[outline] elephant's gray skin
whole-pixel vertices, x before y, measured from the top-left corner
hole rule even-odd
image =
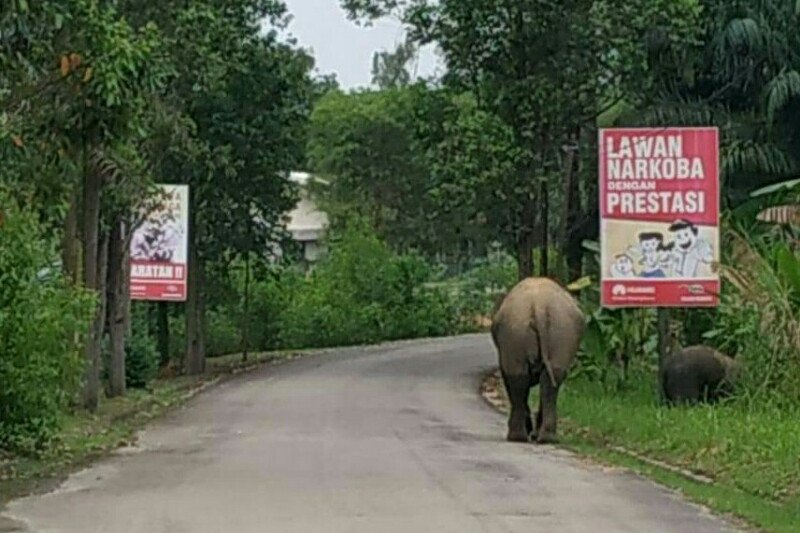
[[[548,443],[556,441],[557,409],[557,399],[559,388],[565,379],[574,360],[585,329],[585,318],[573,297],[557,283],[547,278],[527,278],[518,283],[505,297],[492,317],[492,337],[498,352],[500,368],[511,405],[509,418],[507,440],[514,442],[528,442],[532,436],[539,443]],[[540,384],[540,401],[534,428],[531,418],[528,400],[530,389]]]
[[[733,386],[740,371],[740,365],[733,359],[707,346],[700,345],[688,347],[678,350],[667,357],[660,371],[660,386],[663,400],[668,405],[683,403],[695,404],[702,402],[714,403],[721,398],[729,395],[733,390]]]

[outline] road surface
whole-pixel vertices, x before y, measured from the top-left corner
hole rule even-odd
[[[592,466],[554,448],[504,442],[505,420],[478,396],[479,375],[496,363],[488,335],[442,340],[425,340],[365,349],[346,349],[302,359],[230,381],[200,396],[143,432],[138,449],[122,452],[72,477],[55,493],[13,502],[6,511],[31,531],[46,533],[188,533],[454,532],[572,532],[697,533],[731,531],[723,523],[661,488],[634,475]]]

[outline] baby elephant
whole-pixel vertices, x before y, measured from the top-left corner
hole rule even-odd
[[[668,405],[683,403],[695,404],[704,401],[712,403],[723,397],[730,395],[733,391],[733,386],[740,369],[740,364],[733,359],[707,346],[692,346],[679,350],[668,357],[660,372],[660,381],[662,396]]]

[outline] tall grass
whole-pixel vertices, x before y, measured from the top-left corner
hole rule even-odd
[[[724,351],[735,356],[744,363],[745,371],[740,389],[743,397],[754,403],[770,402],[779,405],[800,405],[800,310],[793,290],[775,261],[772,251],[775,244],[766,238],[743,234],[738,231],[728,231],[725,246],[730,252],[722,273],[725,284],[715,326],[704,336]]]

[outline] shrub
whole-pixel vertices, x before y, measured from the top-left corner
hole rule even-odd
[[[495,301],[514,286],[518,281],[517,266],[514,258],[506,254],[497,253],[478,263],[463,276],[458,295],[459,313],[463,318],[472,319],[477,315],[484,316],[490,315],[493,309]]]
[[[282,346],[297,348],[371,343],[384,340],[446,334],[454,331],[456,310],[444,292],[425,288],[424,284],[431,275],[430,267],[416,255],[397,256],[364,225],[357,222],[348,224],[342,235],[331,246],[331,253],[306,280],[299,282],[291,298],[284,298],[285,306],[280,319],[280,337]]]
[[[89,294],[69,287],[60,273],[52,267],[57,256],[54,250],[54,240],[44,235],[35,215],[21,208],[0,190],[0,206],[4,206],[0,225],[0,385],[0,447],[19,452],[31,452],[46,445],[58,427],[60,415],[79,388],[83,369],[82,336],[88,329],[94,301]]]
[[[247,333],[249,349],[257,351],[268,351],[280,348],[280,332],[282,325],[283,313],[303,285],[303,275],[294,269],[260,263],[254,263],[250,292],[249,312],[244,316],[244,297],[242,289],[237,292],[238,300],[235,315],[239,317],[237,325],[241,332],[242,341]],[[237,283],[237,287],[243,288],[243,273]]]
[[[142,306],[134,304],[132,308],[132,334],[126,341],[126,385],[131,388],[144,388],[157,376],[160,360],[157,348],[156,340],[149,334],[146,314],[146,309]]]
[[[781,404],[800,405],[800,309],[795,291],[782,271],[774,251],[784,248],[779,242],[763,241],[754,236],[728,232],[727,246],[731,256],[726,263],[736,267],[727,267],[722,271],[726,281],[715,327],[706,334],[707,341],[715,344],[723,351],[735,356],[744,363],[746,371],[741,385],[745,395],[761,403],[766,399]],[[792,258],[799,263],[800,259]]]
[[[187,345],[185,312],[181,311],[170,315],[168,319],[170,336],[169,339],[169,350],[171,362],[176,365],[183,361],[186,353]]]
[[[221,356],[237,352],[242,348],[241,324],[237,323],[237,319],[241,313],[238,309],[232,309],[227,306],[223,306],[208,311],[206,318],[206,352],[209,357]]]

